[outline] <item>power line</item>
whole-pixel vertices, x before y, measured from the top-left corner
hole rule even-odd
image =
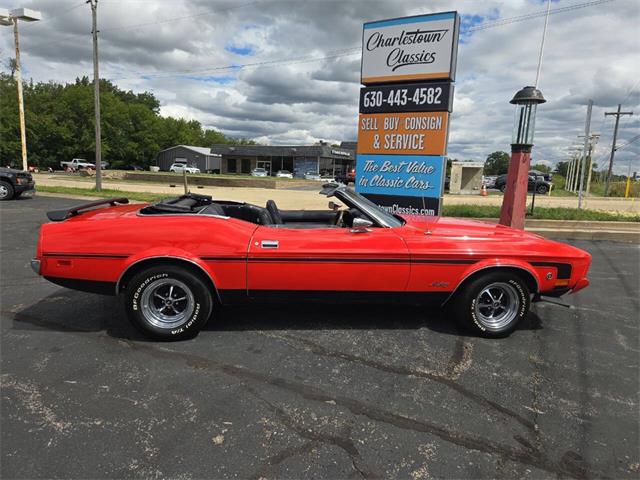
[[[636,141],[640,139],[640,134],[639,134],[635,136],[631,138],[631,139],[621,146],[617,147],[616,150],[619,151],[623,149]]]

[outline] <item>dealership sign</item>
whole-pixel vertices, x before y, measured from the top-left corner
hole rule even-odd
[[[446,151],[447,130],[449,113],[445,112],[416,112],[414,113],[403,113],[361,114],[359,118],[358,153],[376,154],[444,155]]]
[[[359,155],[356,172],[356,187],[358,191],[391,213],[400,214],[436,215],[439,210],[439,205],[443,184],[445,165],[444,156]]]
[[[361,89],[360,100],[356,171],[356,190],[389,212],[396,214],[440,215],[444,184],[449,117],[452,107],[459,27],[459,18],[456,12],[434,14],[364,23],[361,83],[368,86]]]
[[[387,83],[431,79],[455,79],[455,72],[459,27],[459,18],[456,12],[442,13],[401,18],[365,23],[363,30],[363,42],[361,76],[361,84]]]
[[[412,112],[445,111],[451,111],[453,96],[453,84],[448,81],[435,83],[417,83],[382,85],[362,88],[360,92],[360,113]]]

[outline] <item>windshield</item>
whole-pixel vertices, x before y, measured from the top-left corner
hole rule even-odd
[[[350,206],[357,208],[381,225],[389,228],[400,227],[405,223],[402,219],[389,214],[376,204],[356,192],[350,188],[340,188],[335,191],[335,196],[342,200]]]

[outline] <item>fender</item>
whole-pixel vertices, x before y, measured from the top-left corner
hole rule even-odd
[[[128,258],[120,275],[116,283],[115,290],[116,295],[119,294],[121,281],[129,269],[141,262],[154,259],[174,259],[188,262],[198,267],[210,279],[213,284],[217,294],[217,285],[219,285],[218,279],[213,270],[204,262],[198,257],[187,251],[173,247],[169,248],[163,247],[155,247],[135,254]]]
[[[520,269],[530,274],[535,281],[536,285],[535,293],[540,292],[541,282],[540,277],[535,269],[527,262],[522,260],[510,258],[505,259],[497,258],[488,258],[471,265],[463,274],[455,289],[451,293],[443,303],[443,305],[449,301],[455,294],[463,283],[471,276],[480,271],[500,267],[504,267]]]

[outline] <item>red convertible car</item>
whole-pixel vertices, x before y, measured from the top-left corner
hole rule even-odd
[[[272,200],[264,207],[245,203],[213,200],[208,196],[190,194],[153,204],[129,204],[126,198],[105,200],[47,214],[52,223],[43,224],[32,266],[37,273],[59,285],[85,291],[123,296],[130,320],[145,333],[158,339],[180,339],[195,335],[210,318],[215,303],[228,304],[252,301],[289,301],[308,300],[386,303],[400,301],[419,304],[431,302],[450,306],[455,316],[485,337],[507,336],[528,313],[531,302],[580,290],[589,284],[586,277],[591,258],[588,252],[526,232],[483,222],[437,217],[400,216],[390,214],[344,185],[326,184],[320,193],[341,202],[341,206],[330,200],[327,211],[279,210]]]

